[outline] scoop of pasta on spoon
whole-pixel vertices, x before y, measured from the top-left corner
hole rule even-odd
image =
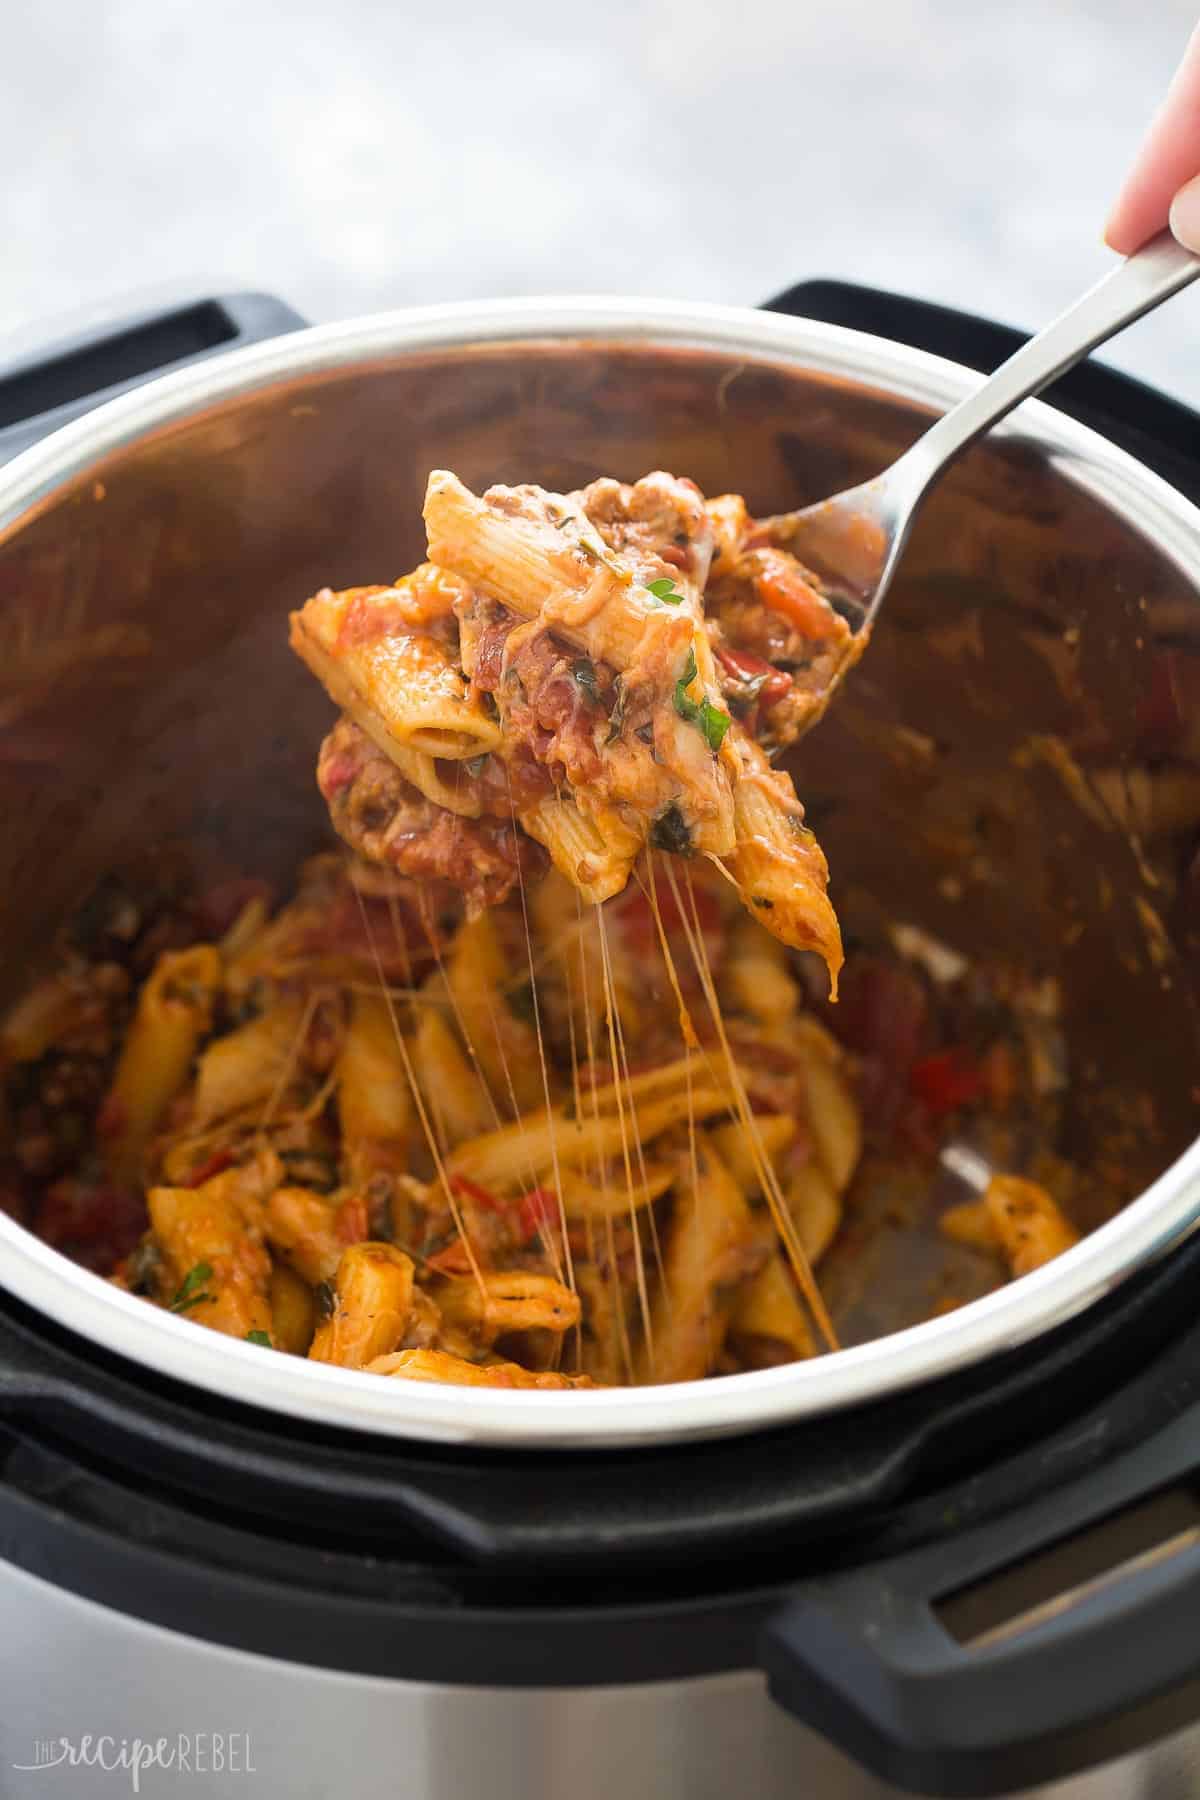
[[[865,646],[866,636],[887,594],[922,503],[949,466],[973,442],[1027,398],[1037,394],[1100,345],[1200,276],[1200,258],[1185,249],[1166,231],[1136,251],[1001,365],[988,379],[930,427],[889,469],[872,479],[805,508],[762,521],[759,529],[787,548],[829,583],[841,610],[855,625],[855,653],[846,655],[832,675],[825,696],[826,703]]]

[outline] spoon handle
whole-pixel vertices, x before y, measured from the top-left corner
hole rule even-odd
[[[1166,230],[1120,264],[1013,355],[978,388],[932,426],[904,457],[922,490],[950,460],[1027,397],[1036,394],[1101,343],[1200,276],[1200,257],[1184,249]]]

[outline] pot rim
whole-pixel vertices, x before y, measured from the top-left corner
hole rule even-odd
[[[1034,1339],[1082,1311],[1177,1244],[1200,1223],[1200,1139],[1121,1213],[1051,1264],[954,1312],[827,1357],[693,1383],[563,1393],[473,1389],[393,1380],[274,1355],[148,1305],[69,1261],[4,1214],[0,1216],[0,1267],[4,1286],[33,1309],[155,1373],[232,1399],[324,1425],[440,1443],[570,1450],[685,1441],[773,1428],[913,1387]],[[165,374],[62,427],[0,468],[0,543],[31,518],[64,482],[151,430],[277,382],[417,352],[531,341],[610,343],[701,349],[808,369],[935,410],[947,408],[979,381],[977,374],[947,360],[844,328],[743,308],[635,298],[548,296],[400,310],[292,333]],[[1053,466],[1143,534],[1200,590],[1200,509],[1099,435],[1036,400],[1025,402],[993,435],[1036,441]]]

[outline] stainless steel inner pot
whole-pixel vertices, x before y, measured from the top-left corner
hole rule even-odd
[[[300,332],[166,376],[62,429],[0,470],[0,770],[5,999],[31,976],[57,922],[98,873],[164,838],[186,841],[199,864],[220,860],[282,879],[328,835],[312,772],[330,706],[284,645],[285,612],[316,587],[394,578],[423,554],[419,507],[429,467],[452,466],[472,485],[531,479],[559,488],[663,466],[693,476],[708,493],[740,489],[757,512],[802,504],[877,471],[977,378],[954,365],[859,334],[756,312],[640,301],[544,301],[433,308]],[[1074,1080],[1064,1146],[1074,1159],[1119,1158],[1133,1201],[1068,1255],[1029,1278],[949,1315],[813,1362],[681,1386],[575,1394],[500,1393],[402,1383],[271,1356],[120,1294],[0,1216],[0,1270],[7,1288],[45,1314],[164,1374],[308,1419],[433,1440],[575,1447],[744,1432],[881,1396],[1027,1340],[1076,1313],[1190,1232],[1200,1214],[1200,1154],[1195,1131],[1196,1032],[1182,860],[1200,817],[1176,746],[1171,805],[1151,809],[1156,841],[1139,841],[1136,796],[1159,769],[1154,708],[1167,648],[1174,676],[1194,668],[1200,634],[1200,513],[1130,458],[1046,407],[1031,402],[960,464],[927,508],[866,662],[827,721],[801,748],[793,772],[831,861],[834,896],[851,930],[886,917],[921,926],[960,951],[1000,950],[1060,988]]]

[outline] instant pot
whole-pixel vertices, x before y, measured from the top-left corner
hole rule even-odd
[[[1196,1012],[1200,743],[1188,696],[1200,693],[1200,420],[1113,372],[1085,365],[974,447],[928,503],[868,658],[794,767],[853,934],[901,918],[961,952],[1009,955],[1055,995],[1071,1076],[1060,1147],[1082,1170],[1119,1165],[1130,1203],[1109,1219],[1081,1193],[1082,1244],[1023,1281],[917,1325],[893,1229],[862,1243],[850,1347],[829,1358],[673,1387],[546,1395],[408,1384],[264,1353],[120,1293],[0,1216],[0,1792],[20,1799],[129,1792],[139,1744],[182,1754],[139,1767],[139,1792],[355,1800],[570,1800],[1013,1793],[1182,1796],[1200,1791],[1200,1165]],[[533,478],[558,489],[665,465],[766,512],[803,504],[877,471],[1018,342],[999,327],[883,294],[818,282],[757,311],[608,299],[443,306],[314,329],[265,296],[206,298],[61,342],[0,374],[0,874],[3,1004],[40,968],[57,925],[102,872],[167,839],[285,883],[326,831],[312,770],[328,707],[283,642],[285,612],[316,587],[391,578],[421,558],[420,498],[430,466],[454,467],[472,486]]]

